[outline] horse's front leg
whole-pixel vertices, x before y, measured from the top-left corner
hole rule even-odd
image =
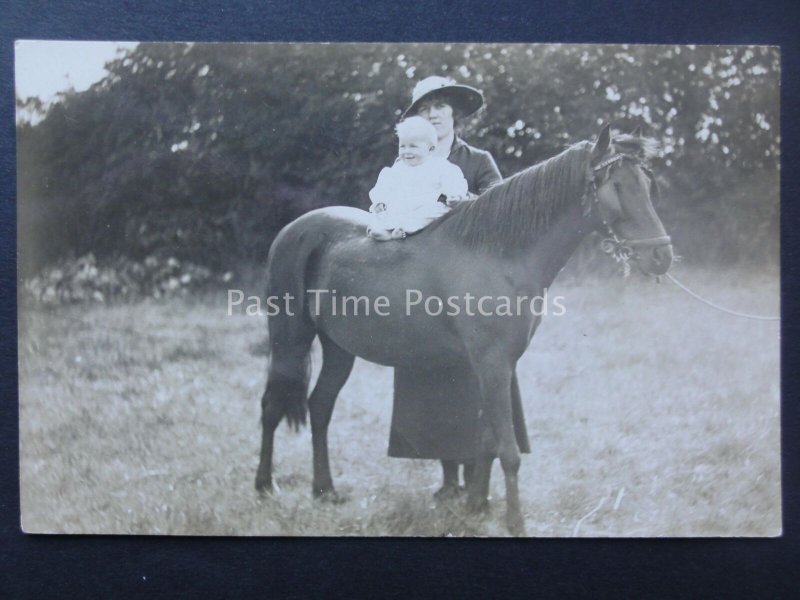
[[[505,478],[507,511],[506,516],[508,529],[512,535],[520,536],[526,534],[519,498],[518,474],[521,458],[514,430],[511,389],[513,374],[513,365],[509,364],[500,356],[493,360],[491,356],[484,356],[476,370],[480,381],[481,397],[480,439],[477,445],[475,471],[469,492],[468,505],[472,510],[480,509],[486,502],[491,465],[494,457],[499,457]]]

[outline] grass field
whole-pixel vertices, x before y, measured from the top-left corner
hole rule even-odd
[[[295,434],[282,424],[276,439],[276,494],[260,500],[253,488],[260,439],[259,402],[265,381],[265,318],[225,315],[225,297],[111,306],[99,305],[20,310],[20,404],[22,525],[31,532],[238,535],[505,535],[503,476],[497,464],[493,473],[491,510],[486,516],[467,515],[461,498],[437,504],[431,496],[440,483],[440,468],[436,462],[389,459],[386,454],[391,406],[391,370],[359,360],[338,401],[329,433],[335,485],[349,500],[336,506],[311,499],[311,441],[308,429]],[[518,369],[533,453],[524,456],[520,474],[522,503],[530,536],[762,536],[780,534],[779,324],[733,318],[699,304],[672,286],[633,277],[559,282],[550,292],[565,296],[566,316],[545,319]],[[777,276],[676,269],[675,275],[713,300],[739,310],[775,315],[779,309]]]

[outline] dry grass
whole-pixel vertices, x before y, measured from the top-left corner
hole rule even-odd
[[[281,425],[276,440],[276,479],[280,491],[261,501],[252,488],[260,438],[259,401],[265,378],[265,359],[258,351],[266,329],[263,318],[225,316],[224,293],[217,302],[179,302],[20,311],[20,356],[22,525],[28,532],[238,535],[504,535],[502,473],[494,467],[491,512],[483,517],[466,516],[461,500],[437,505],[431,497],[441,480],[438,463],[386,458],[391,401],[391,370],[359,360],[337,403],[330,434],[332,468],[337,488],[350,498],[343,505],[322,504],[311,500],[311,447],[308,429],[296,434]],[[521,493],[529,534],[536,536],[762,536],[780,534],[779,325],[740,320],[707,309],[666,283],[660,286],[635,278],[562,282],[550,292],[566,296],[567,316],[545,320],[518,369],[534,452],[522,460]],[[775,314],[779,305],[777,277],[687,271],[685,281],[719,302],[741,310]]]

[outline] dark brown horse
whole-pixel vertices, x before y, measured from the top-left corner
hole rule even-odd
[[[293,426],[304,422],[307,408],[310,413],[313,444],[313,491],[318,497],[334,493],[328,458],[327,430],[337,395],[351,372],[355,355],[383,365],[441,367],[469,362],[477,376],[481,391],[480,435],[475,444],[475,470],[468,490],[467,507],[478,511],[486,505],[492,460],[499,456],[505,478],[508,528],[516,536],[525,533],[516,478],[521,459],[511,416],[515,365],[529,344],[541,319],[524,299],[541,298],[582,239],[595,229],[610,238],[610,251],[636,262],[647,275],[665,274],[672,261],[672,246],[650,201],[655,182],[643,164],[653,148],[652,140],[624,134],[611,139],[606,125],[596,143],[581,142],[545,162],[525,170],[495,186],[473,202],[460,205],[421,232],[404,241],[378,242],[365,236],[368,214],[355,208],[336,207],[312,211],[285,227],[272,245],[268,261],[268,295],[294,297],[293,315],[284,311],[269,320],[270,363],[266,390],[262,399],[263,439],[255,486],[261,491],[270,490],[274,431],[284,416]],[[308,397],[309,353],[314,337],[320,338],[323,354],[321,371],[313,392]],[[343,296],[362,298],[344,306]],[[487,297],[480,312],[476,299]]]

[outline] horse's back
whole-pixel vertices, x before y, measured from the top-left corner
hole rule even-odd
[[[360,236],[366,235],[366,229],[370,222],[371,214],[363,210],[346,206],[332,206],[316,209],[304,214],[284,227],[276,238],[276,242],[282,237],[306,236],[319,234],[331,239]]]
[[[416,254],[413,250],[418,244],[416,235],[402,241],[380,242],[369,237],[366,232],[372,218],[371,213],[360,209],[344,206],[331,206],[310,211],[284,227],[275,239],[270,250],[270,265],[277,260],[286,260],[287,255],[307,255],[308,250],[313,248],[316,257],[321,260],[355,266],[373,262],[384,268],[409,259],[409,254]]]

